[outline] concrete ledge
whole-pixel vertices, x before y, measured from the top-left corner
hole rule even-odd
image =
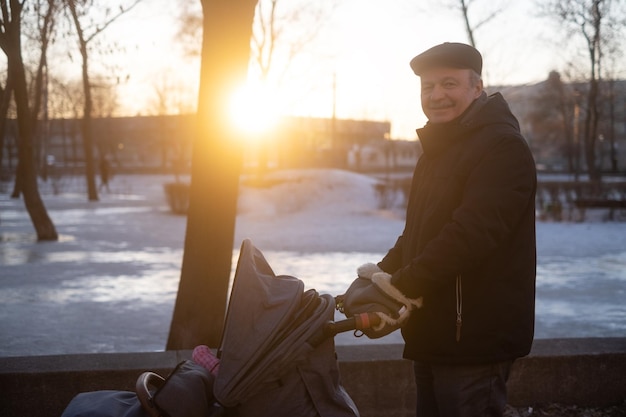
[[[20,417],[59,416],[76,393],[103,389],[133,390],[136,379],[143,372],[149,369],[165,376],[179,362],[190,357],[191,351],[170,351],[162,352],[19,357],[0,358],[0,417]],[[535,341],[531,355],[515,362],[509,382],[509,403],[515,406],[529,406],[548,403],[574,404],[582,406],[602,406],[622,403],[626,396],[626,338],[593,338],[589,339],[547,339]],[[402,359],[402,345],[365,345],[337,346],[341,377],[344,385],[358,406],[362,416],[408,417],[414,414],[414,385],[411,362]]]

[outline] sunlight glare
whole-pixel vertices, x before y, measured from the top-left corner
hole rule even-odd
[[[278,117],[276,102],[271,93],[266,88],[256,87],[245,85],[236,91],[231,97],[229,112],[231,121],[236,128],[251,137],[259,137],[266,133],[277,123]]]

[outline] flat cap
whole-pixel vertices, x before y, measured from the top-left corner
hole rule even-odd
[[[439,66],[462,69],[471,69],[480,75],[482,70],[482,57],[479,51],[467,44],[446,42],[433,47],[423,52],[415,57],[410,61],[410,65],[415,74],[419,76],[423,71],[430,68]]]

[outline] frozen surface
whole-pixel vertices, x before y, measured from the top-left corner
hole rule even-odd
[[[50,184],[41,184],[41,194],[60,235],[60,242],[36,242],[34,230],[21,200],[10,199],[6,188],[0,195],[0,356],[10,356],[100,352],[158,351],[165,348],[179,278],[185,229],[185,217],[170,214],[161,186],[174,178],[166,176],[115,176],[112,181],[110,193],[102,193],[100,202],[87,202],[81,178],[67,178],[56,184],[64,193],[55,195]],[[282,171],[279,185],[261,189],[241,187],[233,260],[235,266],[241,241],[247,237],[262,251],[276,273],[296,276],[321,293],[340,294],[350,285],[358,265],[379,260],[394,243],[403,226],[402,209],[379,209],[371,177],[335,170]],[[597,219],[584,223],[561,223],[537,222],[538,260],[536,337],[626,337],[626,222],[603,222],[599,213]],[[337,344],[402,342],[398,332],[374,341],[343,334],[336,337]]]

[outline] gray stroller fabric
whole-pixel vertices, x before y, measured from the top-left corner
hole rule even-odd
[[[155,406],[160,415],[166,415],[172,417],[205,417],[210,415],[214,401],[212,389],[213,387],[214,377],[208,370],[201,366],[190,360],[180,362],[165,380],[161,386],[154,392],[151,404]]]
[[[333,338],[320,338],[324,325],[333,319],[335,306],[334,298],[329,295],[320,295],[314,290],[304,291],[303,281],[291,276],[276,276],[260,251],[247,238],[242,245],[232,290],[221,344],[218,354],[220,358],[220,368],[214,386],[214,395],[223,406],[235,409],[237,416],[272,417],[314,416],[325,417],[358,417],[358,412],[352,400],[341,385],[339,375]]]
[[[100,391],[84,392],[76,395],[70,402],[64,410],[61,417],[150,417],[142,407],[135,393],[128,391],[102,390]]]

